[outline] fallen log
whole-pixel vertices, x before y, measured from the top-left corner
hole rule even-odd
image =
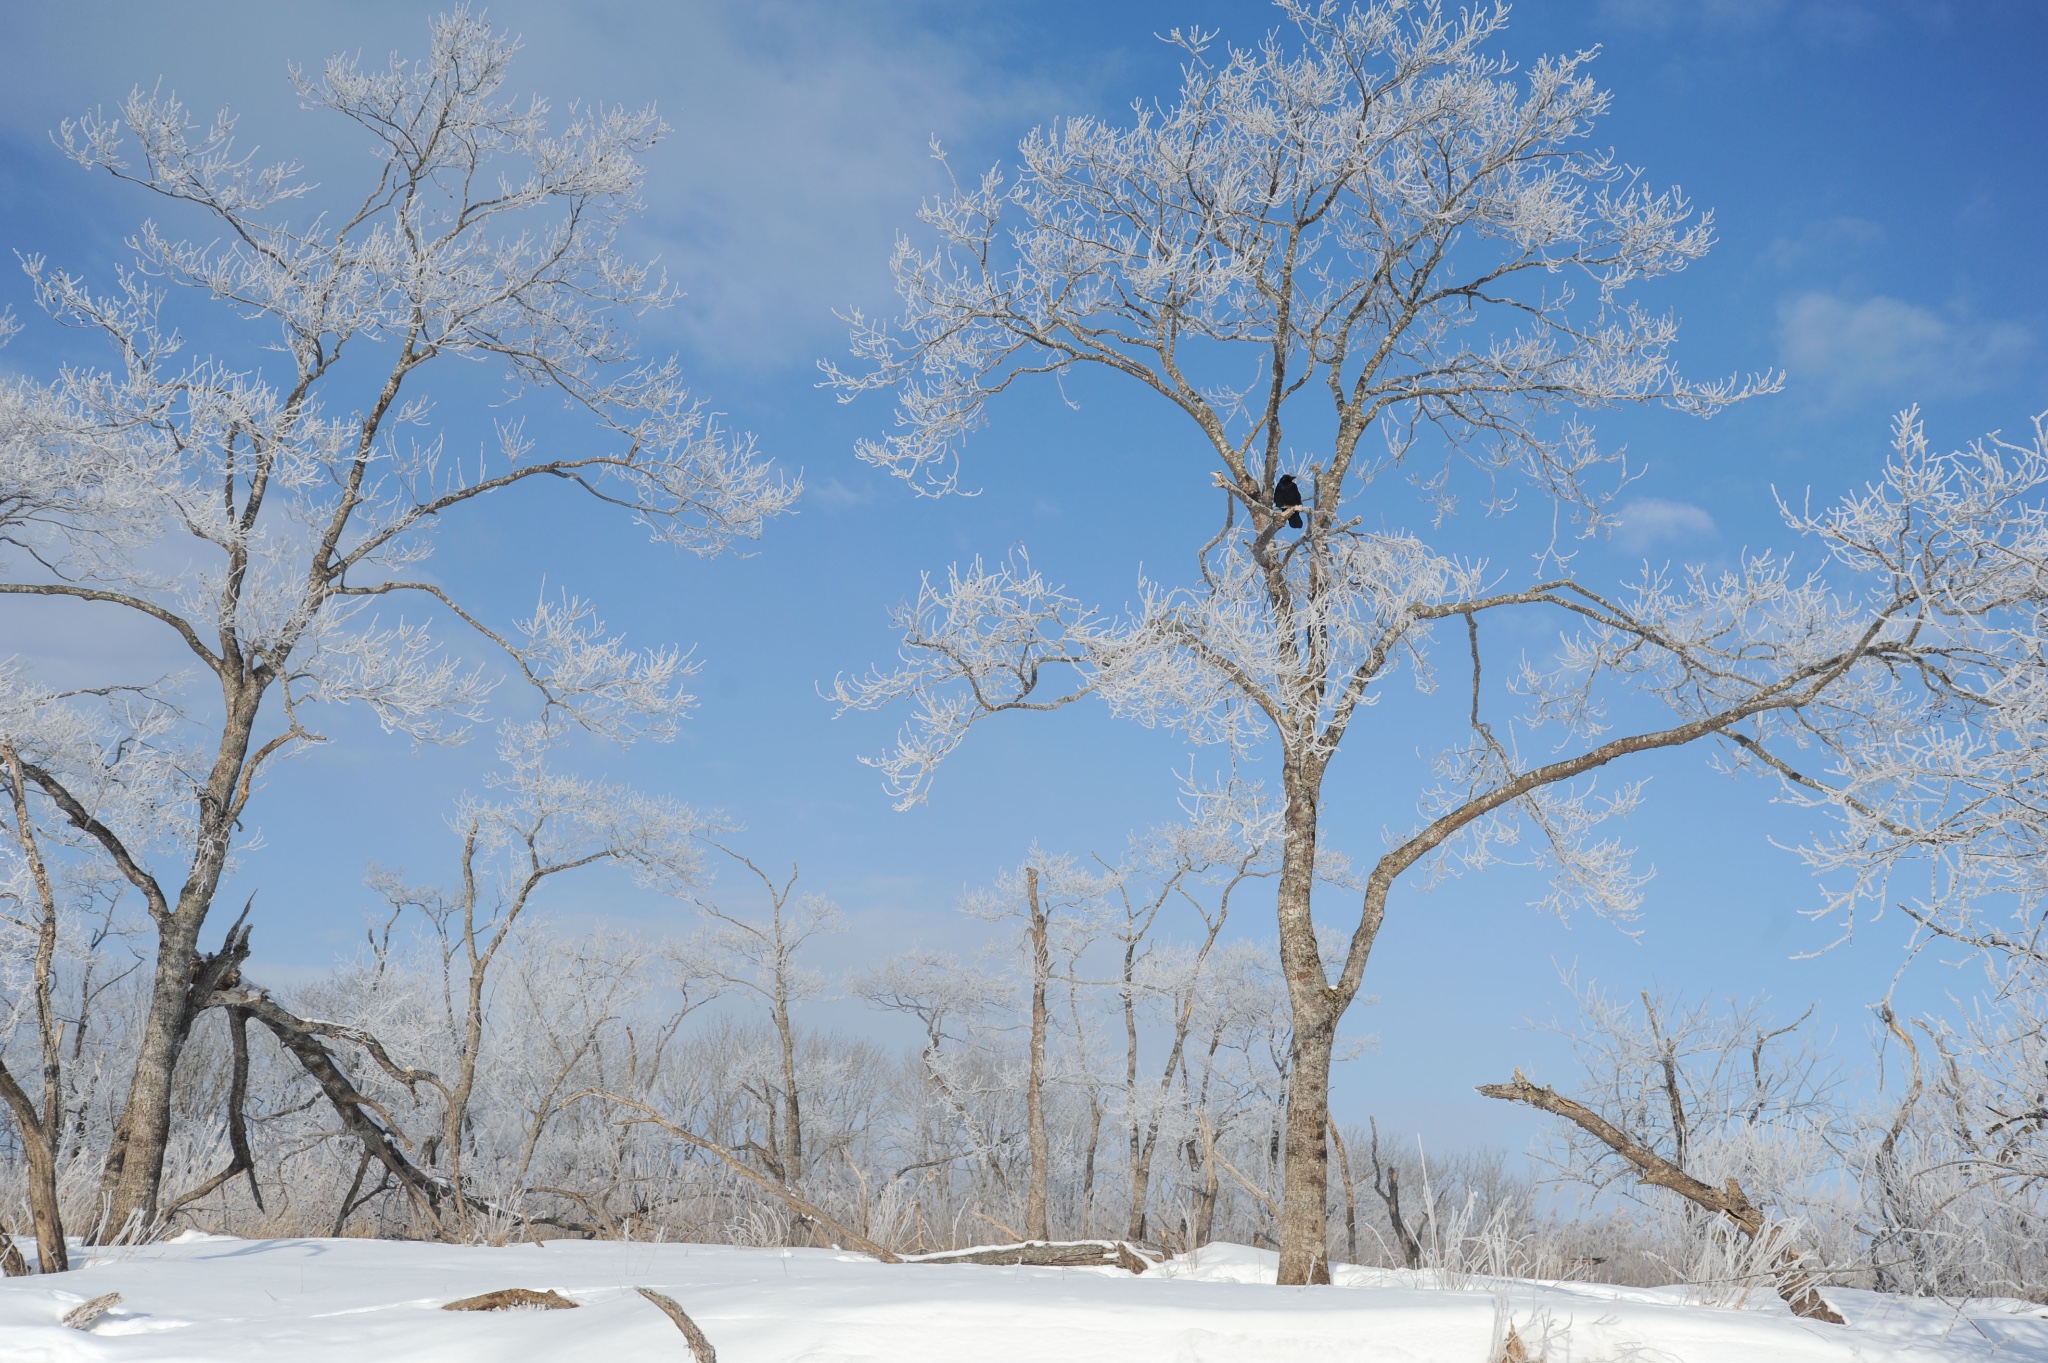
[[[61,1319],[61,1324],[72,1329],[89,1332],[108,1311],[122,1302],[122,1295],[118,1292],[111,1292],[86,1301],[68,1311]]]
[[[577,1308],[580,1304],[551,1290],[539,1291],[523,1288],[506,1288],[445,1303],[440,1309],[447,1311],[492,1311],[516,1309],[544,1309],[553,1310]]]
[[[1150,1264],[1126,1243],[1117,1241],[1090,1241],[1070,1242],[1026,1241],[1011,1245],[940,1253],[905,1259],[907,1263],[940,1264],[978,1264],[1002,1266],[1088,1267],[1111,1266],[1141,1275]]]

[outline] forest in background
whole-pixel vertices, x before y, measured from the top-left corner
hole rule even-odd
[[[1063,595],[1021,553],[932,576],[894,616],[900,663],[830,688],[845,709],[912,709],[898,746],[872,760],[900,800],[926,799],[938,766],[984,717],[1095,701],[1227,757],[1224,777],[1183,791],[1186,818],[1115,851],[1029,852],[963,901],[991,948],[977,960],[913,951],[849,976],[828,968],[838,911],[710,814],[577,774],[574,741],[663,742],[692,708],[680,652],[631,649],[568,595],[515,622],[486,621],[423,568],[433,526],[527,483],[595,497],[675,548],[712,555],[759,536],[801,491],[623,327],[674,292],[617,248],[657,116],[578,105],[562,125],[499,90],[516,45],[464,11],[438,20],[427,59],[298,75],[302,100],[355,122],[383,154],[355,206],[295,218],[309,186],[155,92],[60,130],[72,159],[208,216],[226,237],[190,242],[149,223],[110,292],[30,258],[47,312],[113,343],[114,363],[11,383],[0,397],[0,590],[144,616],[190,650],[192,674],[59,690],[0,658],[6,1231],[61,1270],[67,1243],[150,1240],[188,1225],[246,1235],[383,1234],[492,1242],[553,1235],[849,1245],[893,1256],[999,1241],[1117,1238],[1172,1253],[1220,1238],[1280,1249],[1283,1281],[1325,1281],[1332,1260],[1471,1274],[1691,1283],[1707,1302],[1831,1281],[1925,1294],[2042,1296],[2048,1097],[2039,802],[2048,448],[1989,439],[1942,455],[1907,413],[1881,478],[1827,510],[1787,512],[1832,575],[1798,574],[1766,551],[1731,573],[1587,584],[1556,554],[1524,585],[1361,514],[1426,436],[1444,440],[1445,470],[1410,475],[1440,516],[1466,484],[1518,487],[1596,535],[1625,476],[1573,413],[1635,403],[1702,417],[1781,383],[1772,373],[1695,383],[1672,366],[1676,322],[1621,295],[1704,254],[1708,224],[1583,139],[1606,102],[1578,60],[1536,64],[1519,86],[1489,52],[1505,13],[1282,3],[1296,38],[1238,51],[1189,33],[1182,102],[1128,129],[1076,120],[1026,141],[1016,179],[966,180],[922,215],[937,246],[898,248],[902,320],[853,319],[854,358],[828,384],[895,396],[896,431],[858,453],[937,496],[955,491],[961,443],[1012,383],[1090,365],[1156,389],[1204,434],[1228,515],[1190,535],[1197,572],[1117,616]],[[1836,823],[1802,850],[1846,917],[1893,898],[1936,945],[1976,953],[1985,984],[1950,1016],[1878,1016],[1878,1056],[1845,1058],[1765,1003],[1575,991],[1570,1079],[1469,1076],[1557,1121],[1527,1174],[1498,1152],[1417,1150],[1392,1111],[1361,1129],[1330,1121],[1331,1070],[1394,884],[1533,855],[1558,906],[1627,919],[1645,882],[1602,825],[1634,808],[1641,786],[1592,779],[1640,752],[1694,744]],[[380,909],[358,957],[287,991],[247,978],[250,909],[214,903],[268,764],[323,741],[318,707],[350,705],[424,745],[495,722],[501,769],[450,814],[449,876],[424,884],[373,871]],[[1398,676],[1458,717],[1410,828],[1370,865],[1317,852],[1321,774]],[[466,357],[563,401],[577,435],[500,423],[485,455],[447,456],[418,373]],[[554,934],[536,910],[556,881],[605,865],[694,907],[702,931],[673,940]],[[189,353],[165,305],[178,292],[265,325],[285,377]],[[425,597],[485,644],[538,718],[502,715],[501,682],[375,606]],[[913,1020],[925,1041],[905,1055],[806,1022],[824,992]],[[1485,665],[1480,622],[1522,610],[1567,623],[1555,656]],[[1280,435],[1305,394],[1335,436],[1304,459]],[[1261,750],[1279,757],[1273,790],[1237,778]],[[1261,356],[1250,381],[1212,357],[1237,345]]]

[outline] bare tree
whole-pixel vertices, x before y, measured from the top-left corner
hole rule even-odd
[[[1031,375],[1096,367],[1128,380],[1192,423],[1227,507],[1184,583],[1144,579],[1134,611],[1112,617],[1063,592],[1022,554],[928,578],[896,615],[900,664],[835,684],[843,708],[916,707],[895,748],[873,760],[903,804],[926,798],[936,767],[982,718],[1100,698],[1120,715],[1279,760],[1284,824],[1276,914],[1293,1016],[1281,1281],[1326,1278],[1328,1069],[1339,1023],[1354,1001],[1397,882],[1491,865],[1515,845],[1552,879],[1546,906],[1629,915],[1643,880],[1602,823],[1635,807],[1640,786],[1595,790],[1603,767],[1642,753],[1713,739],[1729,761],[1793,788],[1810,779],[1779,750],[1805,741],[1846,753],[1883,729],[1887,748],[1911,749],[1892,691],[1950,688],[1935,657],[1992,656],[2013,666],[2039,632],[2019,618],[2042,593],[2013,565],[1986,596],[1996,546],[2026,551],[2041,534],[2026,501],[2042,483],[2027,454],[1986,473],[1964,455],[1896,459],[1870,493],[1833,512],[1787,516],[1849,580],[1826,584],[1765,553],[1724,575],[1651,573],[1614,591],[1578,582],[1550,539],[1526,588],[1389,525],[1388,474],[1406,469],[1437,519],[1453,510],[1469,460],[1490,510],[1505,513],[1522,490],[1594,534],[1626,472],[1571,411],[1652,402],[1702,417],[1778,383],[1772,376],[1694,384],[1671,364],[1676,322],[1625,300],[1630,286],[1698,260],[1712,233],[1677,192],[1657,193],[1587,138],[1607,104],[1579,56],[1536,62],[1516,82],[1486,50],[1505,22],[1504,9],[1280,0],[1298,38],[1214,54],[1204,34],[1175,34],[1189,56],[1180,100],[1120,127],[1081,117],[1026,139],[1014,184],[995,171],[926,207],[936,249],[898,246],[899,325],[853,318],[858,372],[830,370],[841,395],[893,390],[900,429],[859,453],[934,494],[955,489],[959,450],[995,395]],[[1470,660],[1460,740],[1438,748],[1417,823],[1369,868],[1347,951],[1326,967],[1310,906],[1318,872],[1322,785],[1345,739],[1402,673],[1434,692],[1439,625]],[[1481,621],[1543,612],[1566,625],[1558,650],[1501,678],[1483,668]],[[1611,705],[1632,690],[1669,706],[1670,719],[1631,728]],[[1527,707],[1512,723],[1489,718],[1488,698],[1507,690]],[[1314,460],[1289,454],[1303,428],[1328,444]],[[1546,757],[1525,754],[1523,736],[1547,725]]]
[[[40,1097],[30,1091],[5,1063],[4,1044],[15,1032],[15,1017],[0,1017],[0,1096],[12,1115],[28,1168],[31,1216],[38,1247],[38,1263],[42,1272],[68,1271],[69,1262],[57,1185],[57,1164],[63,1137],[63,1025],[57,1015],[55,995],[60,908],[52,871],[44,858],[19,749],[4,727],[0,729],[0,790],[5,792],[8,807],[0,825],[14,845],[0,869],[18,861],[17,874],[0,876],[0,931],[11,927],[32,941],[27,987],[40,1061]],[[0,963],[0,981],[4,981],[7,963]]]
[[[1000,878],[993,887],[969,896],[961,907],[971,915],[990,921],[1017,919],[1022,923],[1025,972],[1030,981],[1025,1092],[1029,1168],[1025,1204],[1025,1239],[1049,1239],[1048,1191],[1052,1160],[1044,1110],[1055,952],[1051,939],[1056,931],[1068,939],[1091,936],[1100,901],[1111,879],[1085,870],[1070,856],[1047,856],[1034,844],[1024,865]],[[1058,953],[1069,957],[1078,954],[1078,946],[1070,942]]]
[[[318,706],[362,703],[384,727],[423,742],[455,738],[493,688],[487,673],[451,659],[421,622],[376,615],[385,597],[421,597],[475,630],[551,708],[615,738],[667,736],[686,705],[687,662],[675,649],[630,650],[577,598],[544,601],[511,628],[490,624],[418,570],[437,522],[518,485],[576,488],[628,512],[659,541],[703,554],[757,533],[798,491],[686,392],[674,361],[639,357],[621,319],[675,298],[660,276],[619,254],[616,236],[637,202],[641,157],[665,130],[653,111],[578,104],[555,130],[544,101],[509,99],[502,87],[517,44],[463,11],[435,21],[426,59],[372,68],[347,55],[294,79],[302,102],[354,124],[375,152],[365,181],[316,193],[294,164],[261,165],[235,148],[232,116],[198,124],[174,98],[137,90],[114,119],[95,113],[63,126],[60,143],[78,163],[150,192],[171,221],[199,223],[191,241],[152,220],[131,241],[140,263],[107,294],[35,257],[27,262],[41,305],[60,322],[101,334],[118,356],[113,369],[65,368],[49,386],[11,385],[7,401],[34,418],[6,435],[0,503],[0,592],[145,622],[190,655],[205,692],[169,683],[101,705],[107,727],[132,730],[151,701],[178,720],[153,738],[117,732],[112,753],[176,751],[159,819],[118,821],[94,806],[91,770],[24,760],[23,773],[109,858],[144,900],[159,942],[149,1012],[105,1182],[114,1232],[156,1217],[177,1060],[207,995],[193,980],[203,928],[267,764],[315,741]],[[430,433],[428,377],[468,359],[498,365],[514,394],[552,392],[583,422],[573,448],[526,436],[514,412],[498,418],[496,449],[456,458]],[[163,310],[169,294],[213,305],[254,332],[249,359],[191,355]],[[317,197],[333,210],[294,212]]]
[[[461,840],[457,884],[452,890],[410,885],[388,872],[372,876],[372,883],[396,912],[415,907],[428,918],[439,941],[447,1021],[454,1040],[452,1077],[445,1087],[441,1131],[423,1147],[430,1165],[445,1154],[451,1186],[463,1191],[465,1135],[486,1039],[492,967],[542,886],[566,873],[605,864],[627,867],[641,883],[677,895],[696,883],[702,871],[696,840],[706,826],[703,818],[683,805],[560,771],[548,759],[562,737],[559,725],[542,722],[506,726],[499,752],[503,770],[488,780],[501,799],[464,799],[450,822]],[[466,1216],[466,1202],[454,1201],[458,1219]]]
[[[1206,969],[1229,917],[1232,900],[1247,884],[1272,875],[1279,814],[1252,788],[1233,783],[1216,790],[1190,790],[1191,820],[1155,829],[1135,850],[1132,866],[1116,879],[1121,914],[1108,931],[1121,948],[1116,986],[1125,1032],[1124,1094],[1127,1120],[1129,1183],[1125,1234],[1134,1241],[1146,1239],[1153,1166],[1174,1086],[1187,1084],[1187,1046],[1210,980]],[[1168,1017],[1166,1050],[1152,1093],[1141,1096],[1139,1077],[1141,995],[1163,1004]],[[1171,903],[1190,908],[1202,927],[1192,951],[1156,953],[1151,938],[1162,911]]]
[[[774,1176],[792,1188],[800,1183],[804,1168],[803,1120],[797,1055],[798,1039],[792,1008],[821,989],[822,975],[800,963],[799,957],[816,936],[845,930],[838,905],[817,894],[793,895],[799,871],[793,863],[788,876],[779,883],[753,861],[714,840],[710,844],[748,869],[761,883],[769,901],[767,915],[754,917],[700,898],[700,907],[714,924],[701,939],[695,954],[708,977],[756,995],[768,1008],[780,1053],[780,1138],[774,1094],[767,1094],[767,1141],[760,1151]]]

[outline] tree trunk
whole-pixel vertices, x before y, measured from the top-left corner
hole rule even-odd
[[[789,1007],[788,986],[778,968],[774,1019],[779,1038],[783,1076],[783,1147],[784,1179],[794,1186],[801,1181],[803,1162],[802,1119],[795,1054],[796,1039]]]
[[[199,962],[197,939],[200,914],[181,911],[160,930],[154,983],[128,1097],[114,1135],[103,1181],[104,1218],[93,1234],[97,1243],[116,1241],[146,1230],[156,1218],[163,1167],[170,1136],[172,1085],[176,1067],[192,1025],[191,982]]]
[[[1286,790],[1281,875],[1277,894],[1281,960],[1289,991],[1294,1035],[1287,1092],[1284,1187],[1280,1220],[1280,1285],[1328,1284],[1329,1279],[1327,1238],[1329,1082],[1336,1028],[1343,1009],[1324,972],[1311,913],[1317,831],[1319,771],[1303,771],[1298,761],[1289,755],[1283,777]]]
[[[1090,1113],[1089,1136],[1084,1155],[1082,1183],[1082,1196],[1084,1203],[1092,1204],[1096,1161],[1101,1132],[1102,1114],[1099,1096],[1092,1089],[1089,1097]],[[1087,1218],[1093,1220],[1092,1211]]]
[[[1297,1008],[1295,1041],[1288,1093],[1285,1135],[1286,1160],[1280,1222],[1281,1241],[1278,1283],[1285,1285],[1329,1284],[1330,1280],[1327,1241],[1328,1151],[1326,1142],[1330,1076],[1335,1030],[1333,1017],[1304,1019]]]
[[[28,1170],[31,1215],[38,1244],[39,1269],[44,1273],[68,1271],[68,1254],[57,1195],[56,1174],[63,1121],[61,1027],[54,1010],[55,961],[59,936],[57,893],[41,854],[33,822],[24,767],[12,739],[0,743],[0,758],[4,758],[17,840],[36,887],[39,912],[33,979],[42,1081],[42,1101],[40,1114],[29,1094],[0,1061],[0,1093],[14,1113]]]
[[[238,786],[245,769],[263,689],[261,685],[227,683],[227,714],[217,755],[204,788],[198,793],[199,817],[191,867],[174,908],[158,916],[158,952],[152,991],[128,1098],[116,1128],[101,1184],[105,1217],[95,1233],[98,1240],[148,1231],[157,1217],[163,1166],[170,1138],[172,1089],[175,1070],[200,1007],[215,989],[219,975],[201,979],[203,963],[198,944],[234,836]]]
[[[47,1273],[68,1271],[68,1255],[58,1202],[55,1144],[51,1124],[36,1113],[32,1101],[4,1065],[0,1063],[0,1093],[12,1111],[28,1169],[28,1188],[32,1220],[37,1242],[40,1272]]]
[[[1129,1120],[1127,1164],[1129,1171],[1129,1192],[1126,1236],[1135,1242],[1146,1239],[1149,1163],[1144,1157],[1137,1097],[1137,1070],[1139,1050],[1139,1034],[1135,1013],[1135,994],[1134,977],[1137,943],[1133,937],[1126,940],[1122,963],[1121,1000],[1126,1036],[1125,1108]]]
[[[1338,1155],[1340,1180],[1343,1186],[1344,1196],[1347,1261],[1354,1264],[1358,1263],[1358,1250],[1355,1185],[1346,1147],[1338,1127],[1333,1120],[1329,1127],[1330,1136]]]
[[[1026,1238],[1037,1240],[1049,1239],[1047,1201],[1050,1157],[1043,1098],[1045,1047],[1048,1022],[1047,985],[1051,970],[1046,915],[1040,901],[1038,868],[1026,867],[1026,878],[1033,960],[1033,973],[1027,1093],[1027,1115],[1031,1161],[1026,1208]]]

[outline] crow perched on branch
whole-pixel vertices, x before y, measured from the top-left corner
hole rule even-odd
[[[1275,491],[1275,507],[1282,510],[1303,505],[1303,497],[1292,474],[1281,474],[1277,481]],[[1297,511],[1289,517],[1287,524],[1290,528],[1301,529],[1304,523],[1302,515]]]

